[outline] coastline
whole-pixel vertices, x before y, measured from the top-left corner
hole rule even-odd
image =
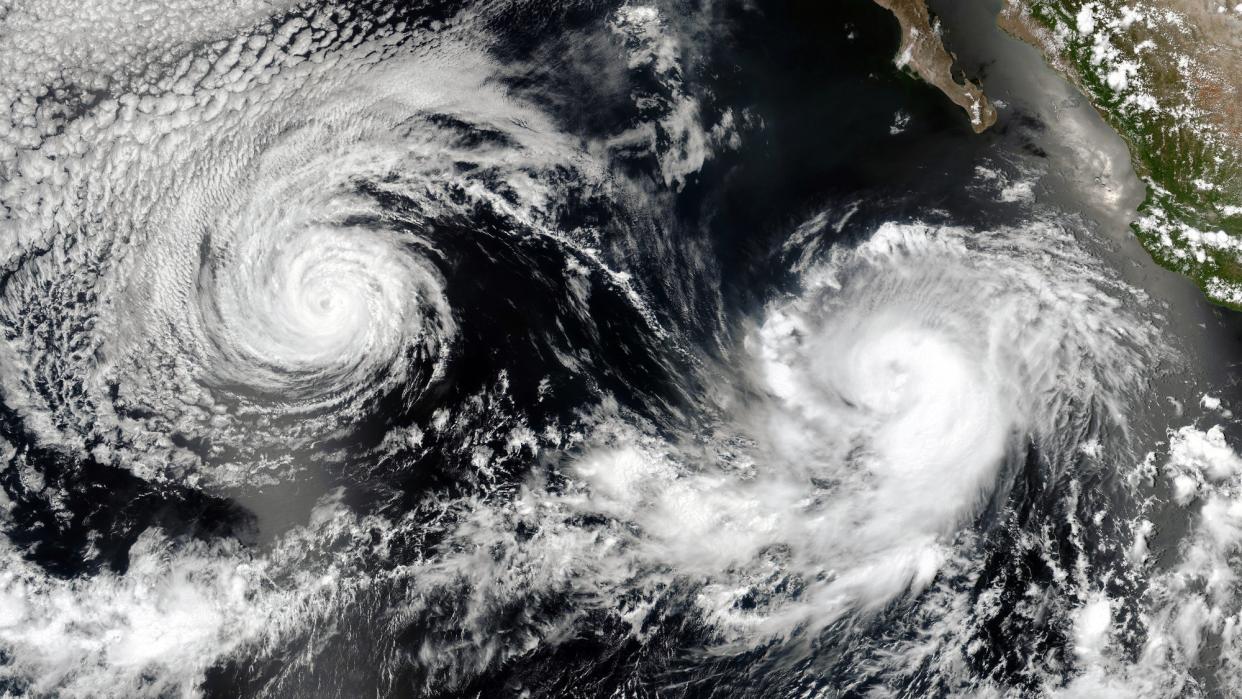
[[[954,55],[944,47],[937,24],[933,20],[924,0],[873,0],[880,6],[891,12],[897,19],[901,28],[901,42],[896,59],[898,67],[908,67],[925,81],[939,89],[952,101],[964,110],[975,132],[980,134],[995,124],[997,117],[996,109],[978,85],[966,78],[960,83],[953,75]]]

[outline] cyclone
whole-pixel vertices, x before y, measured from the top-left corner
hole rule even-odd
[[[386,400],[409,406],[443,373],[459,338],[444,268],[464,264],[452,250],[502,235],[514,243],[542,236],[585,259],[571,232],[551,226],[551,203],[573,191],[590,197],[594,165],[535,112],[510,109],[499,91],[484,84],[486,58],[467,46],[445,48],[457,60],[448,73],[439,67],[445,59],[409,55],[390,26],[355,38],[394,56],[375,67],[372,53],[322,60],[338,37],[333,10],[321,10],[308,20],[297,15],[276,27],[274,35],[251,34],[177,66],[168,95],[127,104],[104,99],[90,124],[77,122],[58,142],[107,143],[87,156],[126,164],[117,171],[93,172],[71,160],[60,166],[80,180],[61,189],[42,179],[15,182],[51,196],[72,196],[61,206],[82,221],[98,221],[85,236],[48,241],[56,252],[39,254],[9,281],[8,320],[14,328],[29,323],[31,304],[45,306],[40,329],[29,327],[17,339],[33,365],[11,390],[51,424],[72,426],[54,439],[97,442],[111,460],[149,463],[171,435],[201,448],[167,456],[183,472],[163,474],[177,479],[199,474],[204,464],[217,478],[236,479],[268,447],[268,466],[279,470],[298,447],[348,432]],[[34,298],[46,278],[69,294],[85,266],[95,275],[88,305]],[[55,360],[45,331],[79,336],[92,352],[71,366]],[[91,405],[91,425],[80,422],[79,402]],[[450,95],[439,88],[446,80],[458,86]],[[177,96],[194,85],[193,99]],[[263,82],[249,94],[241,87]]]
[[[745,340],[754,394],[729,405],[729,419],[746,451],[708,465],[672,446],[642,458],[630,450],[595,457],[579,468],[592,487],[596,508],[636,522],[643,532],[634,549],[686,575],[711,579],[698,603],[717,621],[722,637],[748,644],[821,632],[840,623],[863,624],[897,600],[925,589],[947,563],[972,544],[968,533],[990,505],[1007,499],[1013,479],[1029,459],[1036,459],[1054,480],[1086,452],[1127,450],[1126,410],[1142,386],[1139,368],[1156,359],[1152,328],[1124,315],[1118,295],[1133,293],[1086,261],[1073,237],[1037,220],[1023,228],[983,232],[923,224],[885,223],[854,248],[835,247],[825,260],[804,248],[805,269],[799,294],[773,302]],[[752,599],[767,589],[762,605]]]
[[[1054,473],[1083,448],[1124,436],[1126,408],[1140,384],[1135,368],[1149,363],[1152,339],[1141,321],[1124,317],[1113,294],[1125,291],[1101,282],[1089,265],[1080,264],[1075,244],[1053,228],[1035,221],[1026,229],[970,235],[959,229],[887,224],[854,251],[836,254],[825,266],[808,270],[808,295],[771,311],[758,333],[762,378],[778,404],[767,420],[777,448],[811,477],[839,484],[838,505],[825,512],[828,531],[853,530],[842,554],[863,564],[828,587],[857,588],[863,604],[883,603],[903,584],[923,585],[938,566],[940,544],[998,494],[1031,444],[1041,445]],[[1042,237],[1040,251],[1024,250],[1035,235]],[[1021,261],[1001,264],[1008,255]]]

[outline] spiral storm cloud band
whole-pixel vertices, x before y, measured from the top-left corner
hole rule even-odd
[[[910,45],[905,11],[923,2],[386,2],[0,1],[0,330],[0,687],[6,696],[507,696],[540,697],[1224,696],[1242,689],[1238,556],[1242,551],[1242,458],[1235,452],[1239,318],[1147,255],[1130,229],[1148,187],[1111,124],[1033,48],[999,30],[991,3],[930,2],[936,39],[952,46],[956,86],[969,74],[993,100],[995,127],[961,111]]]

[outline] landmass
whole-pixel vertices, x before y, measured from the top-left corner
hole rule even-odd
[[[908,68],[925,81],[939,89],[966,112],[973,129],[982,133],[996,122],[996,111],[979,86],[964,78],[960,83],[953,75],[954,55],[944,47],[938,23],[934,22],[924,0],[874,0],[877,4],[893,13],[900,25],[901,41],[896,60],[899,67]]]
[[[1242,310],[1242,94],[1242,2],[1232,0],[1228,4],[1207,0],[1006,0],[998,21],[1006,31],[1040,49],[1048,61],[1076,84],[1129,145],[1136,171],[1147,183],[1147,196],[1134,227],[1139,239],[1157,262],[1194,279],[1213,302]]]

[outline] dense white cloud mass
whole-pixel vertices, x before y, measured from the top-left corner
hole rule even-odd
[[[761,399],[749,398],[733,418],[751,446],[729,460],[704,469],[688,455],[631,448],[594,453],[574,468],[590,487],[589,508],[639,525],[638,554],[690,578],[711,580],[699,601],[724,630],[758,642],[767,636],[832,625],[847,615],[874,613],[901,595],[925,589],[953,552],[958,537],[991,498],[1005,496],[1006,484],[1030,441],[1045,445],[1054,470],[1065,469],[1080,449],[1106,438],[1102,422],[1124,429],[1126,403],[1140,387],[1138,370],[1153,352],[1151,330],[1123,312],[1114,294],[1126,293],[1081,256],[1072,238],[1045,224],[1035,224],[1041,243],[1035,248],[1028,229],[978,232],[916,224],[885,224],[856,248],[835,248],[826,260],[805,269],[801,296],[772,304],[748,341]],[[769,604],[746,612],[741,600],[753,598],[776,577],[797,595],[771,595]]]

